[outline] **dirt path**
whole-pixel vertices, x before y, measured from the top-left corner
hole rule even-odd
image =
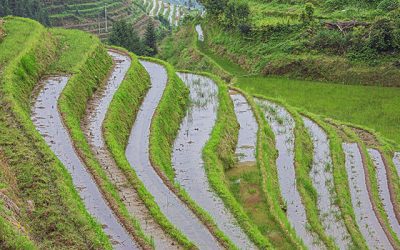
[[[180,73],[180,77],[190,90],[190,94],[191,104],[185,117],[181,124],[180,129],[174,144],[172,159],[173,166],[176,174],[176,181],[182,186],[198,205],[208,212],[221,230],[241,249],[255,249],[255,247],[247,236],[240,227],[234,217],[226,207],[218,195],[216,195],[209,183],[207,175],[205,171],[203,159],[203,149],[209,138],[217,117],[218,101],[218,87],[210,78],[192,74]]]
[[[138,220],[145,234],[153,238],[157,249],[167,248],[170,249],[180,249],[179,244],[163,231],[163,230],[152,217],[147,208],[140,198],[136,190],[130,185],[128,180],[124,174],[116,164],[105,143],[102,132],[102,126],[109,106],[115,93],[123,80],[131,64],[131,59],[126,55],[110,51],[109,53],[112,57],[115,63],[115,67],[105,87],[101,90],[96,92],[90,101],[88,107],[83,124],[83,130],[93,151],[106,173],[108,178],[112,181],[117,188],[120,197],[130,213]]]
[[[325,230],[329,236],[333,238],[337,246],[341,249],[349,249],[351,245],[351,237],[342,219],[340,209],[335,203],[335,199],[336,195],[334,191],[333,170],[333,165],[331,155],[329,139],[325,131],[309,118],[303,117],[304,124],[311,136],[314,148],[313,157],[313,162],[310,174],[313,184],[318,195],[317,206],[318,204],[319,215]]]
[[[71,175],[73,182],[86,206],[90,214],[102,224],[105,232],[110,238],[115,249],[139,249],[138,245],[121,224],[103,197],[100,191],[92,177],[75,151],[68,132],[64,125],[57,105],[59,96],[69,80],[67,76],[49,77],[44,82],[44,87],[40,92],[34,105],[32,112],[32,119],[38,131],[44,138],[46,142],[54,153],[67,169]]]
[[[305,209],[299,192],[297,188],[295,168],[295,155],[294,151],[295,147],[295,136],[294,132],[295,128],[295,121],[286,109],[269,101],[260,99],[256,99],[256,103],[265,110],[265,117],[273,131],[275,135],[276,147],[278,151],[278,156],[276,160],[276,164],[281,192],[282,192],[282,196],[287,205],[287,210],[286,212],[289,220],[298,235],[309,249],[323,249],[324,246],[317,236],[310,231],[307,226],[309,224],[307,218]]]
[[[400,152],[396,152],[394,155],[393,160],[393,162],[396,168],[396,169],[399,177],[400,175]]]
[[[356,143],[343,143],[343,150],[345,154],[345,163],[347,171],[352,203],[358,225],[363,236],[370,248],[375,249],[393,249],[392,244],[391,244],[374,211],[374,208],[370,198],[369,192],[366,181],[366,177],[363,158],[358,146]]]
[[[126,149],[126,156],[131,166],[135,171],[147,189],[153,196],[161,210],[170,221],[201,249],[218,249],[222,248],[216,238],[212,235],[208,229],[195,215],[165,184],[151,164],[149,157],[149,138],[151,121],[157,106],[162,96],[167,83],[167,72],[161,65],[149,62],[142,61],[143,65],[149,73],[151,78],[151,87],[147,94],[137,115],[135,123],[132,129],[127,148]]]

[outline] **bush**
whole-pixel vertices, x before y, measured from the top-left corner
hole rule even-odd
[[[382,0],[377,7],[379,9],[385,11],[391,11],[396,9],[400,7],[399,1],[397,0]]]
[[[378,18],[373,24],[370,31],[369,42],[369,46],[374,49],[378,52],[385,52],[394,50],[400,48],[400,34],[399,30],[391,19],[385,17],[381,18]]]

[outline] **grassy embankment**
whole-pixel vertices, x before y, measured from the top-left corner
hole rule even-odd
[[[76,149],[94,178],[102,193],[118,217],[127,229],[135,238],[140,245],[145,248],[150,248],[152,244],[151,239],[144,234],[134,215],[130,214],[118,193],[116,186],[110,181],[101,165],[92,151],[83,131],[81,122],[86,111],[87,103],[95,91],[102,88],[112,67],[112,62],[105,48],[96,37],[83,32],[57,29],[52,32],[62,40],[62,51],[61,60],[53,67],[59,71],[64,71],[73,74],[67,85],[60,96],[59,107]]]
[[[168,84],[166,88],[152,120],[150,136],[150,146],[149,150],[151,162],[165,183],[172,189],[175,194],[179,196],[210,230],[218,239],[222,244],[231,249],[236,248],[231,241],[218,227],[210,215],[194,201],[180,185],[174,179],[175,175],[171,160],[174,141],[179,131],[180,124],[186,113],[187,106],[189,101],[189,92],[186,86],[176,74],[174,68],[169,64],[157,59],[151,58],[143,58],[162,65],[166,68],[168,76]]]
[[[186,26],[180,26],[177,32],[173,36],[169,36],[163,40],[159,52],[158,57],[171,63],[178,70],[208,71],[216,75],[229,82],[233,76],[223,67],[213,62],[211,58],[199,50],[197,35],[194,25],[188,25]]]
[[[1,95],[0,120],[0,142],[5,161],[8,165],[10,173],[14,174],[16,195],[21,200],[19,204],[21,222],[36,245],[41,248],[106,248],[110,249],[111,245],[99,225],[90,217],[73,185],[71,178],[66,169],[54,155],[36,129],[30,118],[31,111],[32,93],[39,80],[47,72],[48,66],[57,59],[56,42],[46,29],[36,22],[26,19],[9,17],[5,18],[4,31],[8,34],[0,44],[0,63],[1,67],[0,86]]]
[[[388,237],[390,241],[394,247],[399,247],[400,242],[396,234],[391,227],[388,217],[386,213],[381,199],[379,195],[378,181],[376,168],[373,162],[368,153],[366,144],[357,134],[352,128],[358,128],[354,125],[349,123],[342,123],[335,121],[331,121],[332,125],[333,124],[344,133],[346,141],[357,143],[363,158],[363,161],[369,195],[377,217]],[[390,178],[388,176],[388,181]]]
[[[246,211],[248,215],[261,231],[270,241],[275,248],[280,249],[286,249],[305,248],[301,241],[297,236],[294,230],[288,220],[284,209],[285,205],[281,196],[276,167],[276,159],[277,155],[275,147],[274,135],[267,123],[261,109],[255,103],[252,97],[238,88],[232,88],[243,94],[251,107],[256,120],[258,124],[256,156],[257,163],[255,169],[247,167],[236,167],[226,171],[226,175],[231,181],[229,186],[238,201]],[[240,178],[240,183],[235,182]]]
[[[188,250],[196,247],[164,216],[151,194],[147,191],[145,187],[130,165],[125,154],[125,150],[131,130],[143,99],[145,96],[150,85],[149,75],[139,62],[137,57],[130,53],[132,60],[132,68],[134,69],[124,81],[114,96],[109,108],[105,121],[103,125],[104,131],[104,135],[106,143],[117,164],[124,173],[132,185],[137,191],[152,215],[155,219],[164,229],[169,234]],[[177,87],[173,82],[168,82],[173,87],[168,87],[173,91],[179,91],[183,100],[187,94],[187,89],[180,86]]]

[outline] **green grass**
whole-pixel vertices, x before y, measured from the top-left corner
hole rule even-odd
[[[87,212],[74,187],[70,176],[65,168],[54,155],[36,129],[30,118],[31,108],[31,94],[40,78],[46,71],[50,64],[56,60],[56,43],[52,39],[46,29],[35,22],[27,19],[8,17],[4,26],[7,36],[0,45],[1,70],[0,81],[0,143],[2,147],[2,151],[11,171],[15,176],[19,199],[32,202],[36,208],[22,221],[31,236],[40,248],[56,248],[60,249],[81,248],[111,248],[111,245],[100,227]],[[20,207],[24,213],[29,210],[25,201]]]
[[[295,107],[301,107],[307,111],[340,120],[368,127],[373,129],[386,137],[400,143],[400,114],[398,111],[400,108],[400,103],[398,99],[400,95],[400,89],[393,88],[331,84],[307,81],[292,80],[280,78],[249,77],[251,78],[239,78],[237,84],[241,88],[246,91],[253,94],[260,94],[271,97],[281,99]]]
[[[151,194],[147,190],[135,172],[130,165],[126,157],[125,150],[131,131],[133,125],[143,99],[145,96],[150,85],[150,79],[148,74],[144,68],[139,62],[137,57],[131,54],[132,60],[132,64],[135,70],[131,72],[129,76],[121,85],[115,94],[111,103],[105,120],[103,125],[104,131],[104,136],[106,143],[118,166],[124,173],[131,185],[138,191],[139,195],[149,210],[154,219],[158,222],[163,229],[181,244],[186,249],[191,249],[195,247],[192,242],[169,221],[161,211]]]

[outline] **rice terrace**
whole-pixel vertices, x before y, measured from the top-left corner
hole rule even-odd
[[[280,249],[400,249],[400,0],[51,0],[0,0],[0,249]]]

